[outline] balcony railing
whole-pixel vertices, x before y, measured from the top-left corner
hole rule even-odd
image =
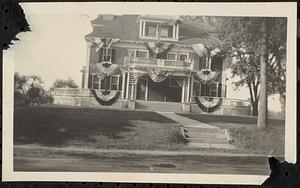
[[[193,67],[192,62],[186,61],[171,60],[161,59],[146,58],[138,57],[125,57],[124,60],[124,65],[127,66],[134,66],[153,67],[167,68],[180,69],[192,69]]]

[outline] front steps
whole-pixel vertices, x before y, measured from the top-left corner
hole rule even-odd
[[[229,150],[234,149],[236,148],[228,142],[227,137],[224,130],[217,128],[219,129],[211,128],[213,129],[207,128],[192,128],[184,127],[184,136],[189,142],[189,147],[205,148],[225,149]]]
[[[134,102],[136,102],[135,106],[137,110],[157,111],[172,112],[183,112],[183,108],[181,103],[171,102],[167,102],[151,101],[137,100]]]
[[[213,149],[232,150],[236,149],[235,146],[230,144],[227,138],[226,131],[218,127],[205,123],[198,121],[182,116],[169,112],[164,112],[158,111],[159,114],[173,120],[177,122],[183,126],[182,129],[181,133],[184,138],[189,141],[188,145],[189,147],[198,148]]]

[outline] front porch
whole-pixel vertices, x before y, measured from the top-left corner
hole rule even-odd
[[[163,111],[179,113],[186,112],[196,113],[207,114],[207,112],[202,111],[195,102],[184,103],[178,102],[153,101],[147,100],[141,100],[137,99],[135,100],[123,99],[121,94],[119,99],[115,103],[110,106],[103,106],[98,103],[92,94],[90,89],[84,89],[62,88],[56,88],[54,92],[54,104],[61,105],[79,106],[86,107],[112,108],[121,109],[137,110],[154,111]],[[232,115],[251,115],[251,109],[250,105],[248,101],[231,99],[222,98],[222,104],[214,111],[209,114]]]

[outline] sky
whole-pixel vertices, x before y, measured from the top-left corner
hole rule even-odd
[[[58,6],[54,6],[46,11],[35,5],[26,4],[22,6],[30,26],[31,32],[24,32],[17,35],[19,39],[12,48],[15,50],[15,71],[23,75],[39,75],[43,80],[45,88],[49,88],[56,79],[65,79],[72,78],[80,87],[82,75],[80,71],[86,63],[86,57],[87,45],[83,37],[92,31],[92,27],[90,21],[96,18],[98,11],[75,7],[78,9],[73,8],[66,9]],[[235,91],[231,84],[232,80],[231,79],[227,81],[227,98],[248,100],[249,96],[248,88],[244,87]],[[269,103],[278,108],[278,99],[276,103]]]
[[[31,32],[20,33],[16,36],[20,39],[14,47],[15,51],[15,71],[25,75],[35,74],[41,76],[42,79],[46,88],[51,86],[56,79],[66,79],[69,77],[75,80],[75,81],[79,86],[81,82],[81,73],[80,71],[86,63],[86,51],[87,47],[84,38],[86,34],[90,33],[92,29],[89,21],[93,19],[97,16],[91,16],[84,14],[26,14],[26,18],[30,26]]]

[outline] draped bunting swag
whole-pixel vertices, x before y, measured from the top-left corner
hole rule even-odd
[[[103,62],[96,64],[97,69],[99,70],[98,74],[97,74],[99,78],[104,78],[106,76],[110,76],[115,74],[120,70],[118,65],[117,64],[113,64],[109,62]]]
[[[139,74],[138,76],[138,73],[134,72],[130,72],[129,75],[129,83],[130,85],[134,85],[137,84]]]
[[[93,95],[96,100],[100,105],[109,106],[115,103],[118,99],[120,95],[120,92],[118,91],[113,91],[103,92],[99,90],[94,90],[92,89],[91,91]]]
[[[155,82],[161,82],[163,81],[170,76],[172,76],[170,75],[174,72],[173,71],[161,69],[162,68],[147,68],[148,73],[151,79]]]
[[[144,44],[149,51],[150,53],[155,54],[159,57],[156,58],[159,58],[165,54],[173,48],[175,44],[168,44],[160,43],[148,42],[144,42]]]
[[[222,51],[218,48],[214,48],[216,49],[206,47],[206,46],[200,43],[201,44],[193,44],[192,47],[195,51],[200,57],[205,57],[206,59],[206,68],[209,68],[211,63],[211,58],[216,55],[220,53]]]
[[[197,77],[199,81],[203,83],[215,82],[218,78],[220,74],[220,72],[216,72],[205,69],[201,70],[196,73],[196,79]]]
[[[213,112],[218,108],[219,108],[223,101],[223,99],[221,98],[211,98],[207,99],[207,97],[195,97],[195,101],[200,109],[204,112],[211,113],[209,112]]]

